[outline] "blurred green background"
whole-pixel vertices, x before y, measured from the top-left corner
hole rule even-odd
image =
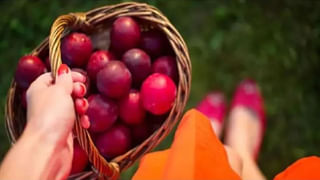
[[[188,108],[194,107],[207,92],[218,89],[224,91],[230,101],[235,87],[239,81],[246,77],[254,78],[261,87],[265,99],[268,123],[266,134],[259,160],[259,165],[269,179],[300,157],[320,154],[320,140],[319,99],[320,82],[318,78],[320,68],[319,53],[320,17],[319,13],[320,1],[284,0],[255,1],[243,0],[226,1],[212,0],[203,1],[197,0],[151,0],[144,1],[157,7],[166,15],[181,33],[188,45],[193,65],[193,79],[190,99],[188,104]],[[53,1],[0,0],[0,33],[1,37],[0,46],[0,118],[0,159],[2,159],[9,147],[9,143],[5,133],[4,118],[4,108],[6,93],[13,75],[19,57],[29,52],[48,35],[52,23],[58,15],[78,11],[85,11],[102,5],[118,3],[124,1],[108,0],[57,0]],[[157,148],[161,149],[168,147],[172,139],[172,134]],[[123,173],[123,179],[128,179],[135,170],[136,166]]]

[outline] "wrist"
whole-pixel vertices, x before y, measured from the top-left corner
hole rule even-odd
[[[36,146],[44,146],[48,148],[53,148],[56,140],[51,136],[43,130],[39,129],[36,129],[28,124],[27,124],[19,140],[20,141],[26,142],[31,145]]]
[[[63,138],[59,137],[58,133],[53,132],[42,129],[37,131],[30,125],[26,127],[26,128],[20,140],[20,144],[24,144],[28,143],[29,144],[27,149],[32,149],[32,153],[34,154],[34,158],[31,159],[37,158],[36,163],[33,163],[33,167],[38,167],[38,173],[42,177],[38,179],[56,179],[52,177],[60,177],[62,173],[63,176],[70,171],[71,164],[72,160],[72,136],[68,136],[68,138]]]
[[[50,147],[54,147],[58,146],[59,142],[60,142],[61,138],[57,132],[52,130],[54,128],[50,127],[48,130],[48,128],[44,128],[43,124],[34,123],[34,122],[38,122],[49,121],[48,119],[43,120],[39,120],[29,119],[26,126],[24,130],[21,138],[26,137],[30,138],[35,139],[38,141],[38,144],[42,144],[47,146]]]
[[[39,153],[42,154],[42,157],[44,161],[48,161],[47,163],[49,162],[55,153],[60,149],[62,148],[58,145],[60,144],[58,138],[54,134],[46,132],[45,130],[39,129],[35,129],[31,126],[27,125],[20,139],[21,144],[25,144],[29,149],[34,149],[34,151]]]
[[[47,138],[42,136],[37,132],[32,131],[32,129],[27,126],[25,130],[19,139],[9,152],[3,162],[2,166],[0,170],[0,179],[13,179],[11,180],[20,179],[45,179],[47,175],[47,170],[51,167],[55,152],[57,148],[51,143],[46,141]]]

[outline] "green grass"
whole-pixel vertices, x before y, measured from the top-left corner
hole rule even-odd
[[[155,5],[166,15],[182,34],[188,45],[193,65],[192,86],[188,109],[194,107],[207,92],[218,89],[224,91],[230,101],[235,87],[239,81],[246,77],[254,78],[260,84],[265,100],[268,123],[266,135],[258,163],[269,179],[300,157],[319,154],[320,147],[319,92],[320,88],[319,73],[320,68],[319,51],[320,18],[319,14],[320,2],[314,1],[289,0],[253,1],[245,0],[227,1],[209,0],[205,1],[191,0],[151,0],[146,2]],[[89,10],[100,5],[119,3],[123,1],[82,0],[54,1],[1,0],[0,5],[1,16],[0,21],[0,103],[0,160],[9,148],[9,143],[5,133],[4,120],[4,106],[6,93],[13,75],[16,64],[20,56],[29,52],[49,33],[50,25],[58,15],[72,12]],[[172,139],[172,135],[159,146],[160,150],[169,146]],[[123,178],[127,179],[135,170],[136,166],[124,173]]]

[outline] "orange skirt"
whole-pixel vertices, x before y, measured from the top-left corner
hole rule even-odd
[[[139,167],[132,180],[140,180],[181,179],[185,180],[198,179],[226,179],[231,180],[240,178],[231,168],[228,161],[226,152],[223,145],[213,131],[209,120],[201,113],[196,110],[190,110],[185,114],[178,127],[172,146],[167,150],[150,153],[146,155],[141,159]],[[320,159],[316,157],[312,157],[299,160],[283,172],[276,176],[275,180],[290,179],[320,179]]]

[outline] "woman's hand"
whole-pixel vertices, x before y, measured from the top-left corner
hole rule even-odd
[[[75,109],[81,116],[82,124],[88,127],[88,117],[84,115],[88,107],[88,101],[83,98],[86,93],[86,89],[84,84],[86,77],[79,73],[75,72],[71,72],[69,68],[65,65],[61,65],[58,72],[58,75],[54,81],[50,73],[43,74],[32,83],[27,92],[27,124],[23,133],[18,141],[5,158],[0,169],[0,179],[8,179],[12,180],[29,179],[35,180],[40,179],[65,179],[69,174],[71,166],[73,154],[73,144],[72,129],[76,118]]]
[[[87,101],[83,98],[86,93],[86,88],[84,84],[87,78],[78,72],[71,72],[67,66],[63,64],[59,69],[57,79],[56,77],[54,85],[53,83],[53,79],[50,73],[44,74],[34,81],[29,88],[27,92],[27,128],[32,129],[32,131],[36,131],[49,138],[55,143],[66,140],[68,136],[71,132],[76,118],[75,113],[74,103],[72,96],[76,98],[76,102],[82,101],[84,103],[77,103],[77,109],[87,109],[88,105]]]

